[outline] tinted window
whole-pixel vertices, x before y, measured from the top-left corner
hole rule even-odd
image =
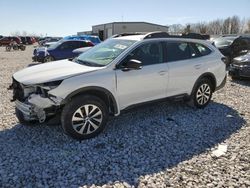
[[[65,42],[59,47],[62,49],[73,49],[75,45],[74,42]]]
[[[143,66],[147,65],[163,63],[163,56],[162,45],[159,43],[153,42],[155,43],[150,43],[144,44],[140,46],[130,53],[125,59],[123,64],[127,62],[131,59],[133,59],[141,61]]]
[[[168,42],[167,45],[167,60],[168,62],[182,60],[188,59],[190,58],[190,54],[189,47],[188,43],[184,42]]]
[[[196,43],[195,45],[201,55],[202,56],[203,56],[207,55],[211,53],[211,50],[203,45],[201,44]]]

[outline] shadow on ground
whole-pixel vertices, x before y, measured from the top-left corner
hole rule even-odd
[[[228,138],[245,124],[245,120],[241,118],[235,110],[223,104],[213,102],[206,108],[202,110],[195,110],[181,103],[164,102],[164,103],[145,106],[134,109],[110,120],[107,128],[102,134],[95,138],[80,142],[71,139],[63,134],[59,126],[55,127],[43,126],[27,127],[17,124],[12,129],[0,131],[0,148],[1,154],[0,159],[1,165],[0,176],[0,185],[4,186],[9,182],[20,186],[24,185],[29,186],[45,185],[64,186],[102,185],[112,183],[116,181],[125,182],[137,186],[139,176],[149,175],[177,165],[181,162],[189,159],[206,151],[212,147]],[[17,178],[11,177],[17,174]]]

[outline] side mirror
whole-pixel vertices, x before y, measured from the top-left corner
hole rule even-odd
[[[124,71],[134,70],[138,70],[142,68],[142,62],[138,60],[132,59],[131,60],[130,59],[122,69]]]

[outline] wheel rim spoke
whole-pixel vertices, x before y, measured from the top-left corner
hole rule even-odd
[[[90,117],[94,118],[102,114],[101,111],[98,111]]]
[[[199,88],[196,94],[196,99],[199,104],[202,105],[206,104],[208,102],[211,95],[211,93],[210,86],[207,84],[202,84]]]
[[[78,133],[83,135],[87,135],[92,133],[96,131],[100,126],[102,122],[103,117],[102,112],[98,106],[91,104],[87,104],[78,108],[75,112],[72,117],[72,126],[74,130]]]
[[[87,120],[83,125],[79,131],[80,134],[83,134],[83,132],[87,124]]]
[[[73,128],[76,129],[79,127],[84,125],[84,123],[79,123],[77,124],[73,124]]]
[[[90,125],[94,128],[94,130],[98,129],[99,126],[95,124],[95,123],[90,120],[89,121]]]

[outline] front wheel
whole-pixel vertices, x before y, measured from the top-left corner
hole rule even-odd
[[[99,98],[94,96],[84,95],[82,96],[78,96],[74,98],[64,107],[61,117],[62,127],[65,133],[75,139],[80,140],[91,138],[97,135],[104,129],[108,119],[108,109],[105,103]]]
[[[46,56],[44,59],[45,64],[47,62],[55,61],[53,60],[55,59],[51,56]]]
[[[198,108],[205,108],[203,107],[207,106],[211,99],[213,92],[212,85],[209,79],[204,78],[199,81],[198,82],[195,87],[192,93],[189,101],[188,102],[189,105],[194,106]]]

